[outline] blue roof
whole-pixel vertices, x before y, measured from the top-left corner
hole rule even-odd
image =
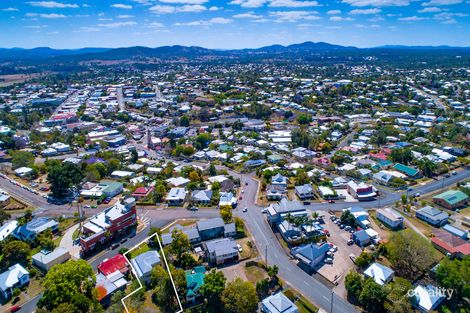
[[[362,241],[370,239],[370,237],[366,231],[365,230],[361,230],[359,231],[358,231],[353,234],[354,238],[359,239],[357,240]]]
[[[329,250],[330,246],[326,243],[320,246],[314,243],[309,244],[303,245],[293,249],[292,252],[294,254],[299,254],[311,261],[312,261],[319,257],[325,255],[325,253]]]

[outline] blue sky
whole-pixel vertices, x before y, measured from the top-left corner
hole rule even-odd
[[[146,46],[150,47],[179,44],[221,49],[255,47],[273,44],[288,44],[309,41],[323,41],[331,43],[361,47],[367,47],[388,44],[423,45],[445,45],[470,46],[470,0],[279,0],[76,0],[34,1],[0,0],[0,47],[30,47],[47,46],[57,48]]]

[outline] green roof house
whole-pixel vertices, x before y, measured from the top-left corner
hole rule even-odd
[[[433,197],[433,202],[448,209],[455,209],[464,206],[468,203],[468,199],[469,199],[468,195],[463,192],[459,190],[450,190],[443,193],[437,195]]]
[[[199,292],[200,288],[204,285],[204,281],[205,275],[206,270],[204,266],[198,266],[193,269],[194,270],[189,270],[185,271],[187,286],[186,299],[188,303],[192,302],[193,303],[195,302],[197,297],[199,296]]]
[[[406,175],[411,178],[417,178],[421,175],[420,174],[419,170],[416,169],[399,163],[398,163],[394,166],[394,168],[395,170]]]

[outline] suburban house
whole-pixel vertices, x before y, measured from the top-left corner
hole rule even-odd
[[[230,206],[234,209],[237,205],[237,199],[232,192],[221,192],[220,195],[219,203],[219,207],[224,206]]]
[[[279,185],[285,187],[287,187],[287,177],[283,176],[283,175],[279,173],[272,177],[271,181],[271,185]]]
[[[210,204],[213,192],[212,190],[196,190],[192,192],[192,194],[191,199],[193,203],[202,204]]]
[[[462,257],[470,255],[470,244],[468,241],[456,236],[445,230],[439,229],[435,229],[437,230],[433,230],[433,237],[430,239],[434,247],[442,252],[442,253],[450,255],[454,257],[462,258]]]
[[[98,272],[102,273],[103,275],[108,276],[116,272],[119,272],[123,274],[127,274],[129,272],[130,268],[129,263],[128,263],[126,258],[121,254],[116,254],[116,255],[110,258],[111,259],[106,259],[97,266]]]
[[[356,199],[360,201],[367,201],[374,200],[377,194],[375,189],[372,185],[368,185],[362,182],[358,184],[352,180],[347,183],[347,189],[348,193]]]
[[[118,203],[98,214],[94,216],[86,223],[82,227],[82,235],[80,238],[80,244],[83,253],[87,253],[95,248],[97,244],[101,245],[113,238],[120,235],[123,232],[137,224],[137,219],[135,203],[135,198],[128,198],[119,203]]]
[[[127,285],[127,281],[125,278],[123,272],[116,271],[108,275],[101,273],[96,274],[96,283],[95,288],[97,296],[98,301],[105,307],[110,305],[112,296],[115,292],[120,291],[124,291]]]
[[[218,265],[224,264],[236,261],[238,260],[238,248],[236,243],[233,239],[229,238],[222,238],[209,241],[203,243],[203,247],[206,254],[206,258],[208,263]]]
[[[9,268],[4,272],[0,274],[0,292],[4,300],[5,299],[9,299],[12,295],[15,288],[19,288],[29,283],[30,279],[29,276],[29,272],[23,267],[19,264],[15,264]]]
[[[270,205],[267,209],[267,216],[269,223],[273,226],[277,225],[283,221],[289,213],[291,216],[307,216],[308,214],[301,202],[295,200],[291,201],[283,197],[278,203]]]
[[[447,223],[448,218],[449,214],[438,209],[430,206],[426,206],[416,211],[416,217],[432,225],[437,227],[442,226]]]
[[[189,228],[184,228],[180,225],[178,224],[174,227],[180,229],[183,233],[187,235],[189,240],[191,244],[199,243],[201,240],[198,230],[198,229],[193,227]],[[171,244],[172,240],[173,240],[172,236],[172,232],[174,228],[170,228],[170,231],[161,235],[162,241],[162,245],[165,246]]]
[[[356,225],[364,229],[366,229],[370,227],[370,221],[368,220],[369,214],[364,208],[358,206],[354,206],[346,209],[343,209],[343,211],[348,211],[354,216]]]
[[[456,236],[465,240],[469,239],[468,238],[468,231],[467,231],[451,225],[449,224],[447,224],[443,226],[442,229]]]
[[[463,192],[459,190],[451,190],[444,192],[433,197],[433,202],[445,208],[450,209],[455,209],[464,206],[468,203],[468,199],[469,199],[468,195]]]
[[[381,209],[376,210],[376,218],[388,227],[395,230],[398,229],[402,229],[403,227],[404,218],[401,215],[390,208],[385,208]]]
[[[285,187],[278,185],[268,185],[266,189],[266,196],[268,200],[273,201],[278,201],[280,200],[286,195],[287,191],[286,187]]]
[[[443,300],[445,300],[445,296],[440,291],[439,293],[439,288],[432,285],[425,285],[427,286],[418,285],[413,291],[413,295],[412,304],[415,308],[422,312],[429,312],[437,309]]]
[[[314,191],[311,184],[305,184],[300,186],[295,186],[295,192],[298,197],[303,200],[306,199],[310,199],[314,197]]]
[[[279,231],[283,237],[287,242],[290,242],[299,238],[300,238],[301,234],[301,228],[293,225],[289,222],[287,220],[283,220],[278,226]]]
[[[182,205],[185,200],[187,192],[184,188],[173,187],[175,188],[171,188],[168,194],[165,199],[169,206],[175,206]]]
[[[36,239],[37,235],[46,230],[50,229],[53,233],[58,231],[59,223],[49,218],[45,217],[38,217],[23,225],[19,227],[13,232],[13,236],[20,240],[27,241],[31,241]]]
[[[158,252],[154,250],[150,250],[139,255],[131,259],[131,264],[134,270],[135,274],[140,281],[147,284],[150,282],[150,274],[153,267],[160,264],[160,256]]]
[[[306,266],[311,270],[315,269],[325,258],[326,254],[329,250],[330,246],[326,243],[319,245],[315,243],[310,243],[296,247],[291,250],[291,254],[302,262]]]
[[[197,298],[200,296],[199,289],[204,285],[204,281],[205,275],[206,270],[204,266],[197,266],[190,270],[185,270],[186,282],[187,286],[186,287],[186,301],[189,303],[195,303]]]
[[[68,250],[62,247],[58,247],[52,251],[42,250],[36,254],[32,256],[32,263],[36,266],[44,271],[49,271],[51,267],[57,264],[63,263],[70,259],[70,254]]]
[[[420,173],[418,169],[413,168],[399,163],[398,163],[393,166],[393,167],[395,170],[401,173],[406,175],[407,177],[415,179],[420,177]]]
[[[387,171],[383,170],[373,174],[373,176],[372,177],[374,181],[380,184],[388,186],[395,177],[390,171]]]
[[[224,235],[224,223],[222,219],[223,218],[217,217],[215,218],[210,218],[212,219],[198,221],[196,225],[200,236],[201,240],[207,240],[215,238],[223,237]]]
[[[35,171],[31,168],[27,167],[21,167],[19,168],[18,168],[14,171],[16,176],[23,178],[27,178],[31,176],[34,172]]]
[[[364,271],[364,275],[367,277],[372,278],[377,284],[382,285],[389,283],[393,278],[394,274],[393,270],[379,263],[375,262],[374,262]]]
[[[111,198],[123,192],[123,184],[119,182],[109,181],[103,181],[98,184],[86,183],[82,188],[80,195],[85,198],[99,198],[104,195],[108,198]]]
[[[7,221],[4,225],[0,226],[0,241],[2,241],[15,231],[18,226],[18,222],[15,220],[11,221]]]
[[[271,295],[263,300],[261,310],[264,313],[298,313],[298,309],[296,305],[288,298],[281,292],[276,293],[278,294]]]
[[[149,197],[152,193],[154,189],[154,187],[139,187],[135,189],[136,190],[132,193],[132,197],[133,197],[137,200],[145,199]]]

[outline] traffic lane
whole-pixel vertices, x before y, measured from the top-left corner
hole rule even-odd
[[[37,308],[37,304],[41,298],[42,296],[42,294],[40,294],[38,295],[22,305],[20,311],[19,309],[18,313],[34,313]]]

